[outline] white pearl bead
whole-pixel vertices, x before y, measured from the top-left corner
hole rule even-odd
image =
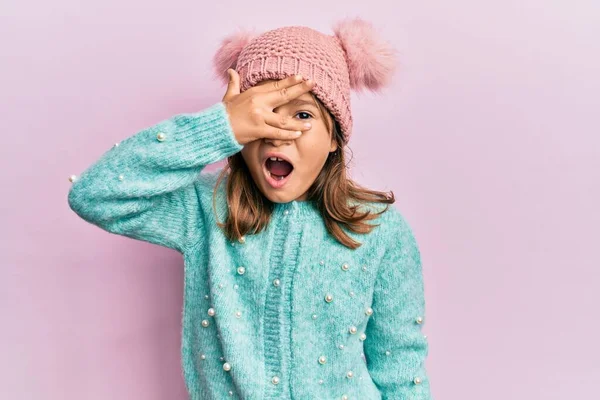
[[[322,266],[324,265],[324,260],[322,260],[318,263]]]
[[[417,376],[417,377],[414,378],[413,382],[416,384],[420,384],[422,382],[421,378]]]
[[[349,378],[352,378],[354,376],[353,371],[348,371],[346,376]]]
[[[319,363],[323,365],[324,364],[326,363],[326,357],[324,356],[320,356],[318,360]]]
[[[205,354],[201,354],[200,358],[203,360],[207,359],[206,358],[206,355]]]
[[[240,318],[242,314],[241,311],[236,311],[235,316],[237,317],[235,318]]]
[[[207,320],[202,320],[201,325],[204,327],[208,327],[209,325],[209,321]]]
[[[327,294],[325,297],[325,301],[329,303],[333,301],[333,296],[331,294]]]
[[[352,298],[353,297],[355,296],[355,293],[352,291],[350,291],[349,294]]]
[[[416,319],[416,323],[418,324],[422,324],[423,322],[423,318],[420,316],[419,315]]]
[[[362,269],[363,271],[367,271],[367,267],[365,266],[363,266]]]
[[[239,275],[243,275],[244,274],[246,270],[245,271],[245,267],[241,266],[237,268],[237,272]]]
[[[239,285],[238,284],[234,284],[234,288],[236,291],[239,287]]]
[[[313,320],[317,319],[317,314],[313,314],[312,317]]]
[[[357,328],[355,326],[351,326],[349,327],[349,331],[352,335],[353,334],[357,333]]]
[[[114,146],[115,148],[119,146],[119,143],[118,142],[114,144]]]
[[[165,140],[166,138],[166,134],[162,132],[159,132],[157,135],[157,140],[161,142]]]
[[[287,215],[289,214],[289,211],[288,210],[284,210],[284,214]]]
[[[364,333],[363,332],[360,336],[360,340],[362,341],[366,340],[366,334]]]
[[[69,177],[69,181],[72,183],[76,181],[77,180],[77,176],[76,175],[72,175]]]
[[[245,244],[245,236],[241,236],[238,240],[239,242],[243,244],[244,242]]]
[[[341,267],[342,270],[344,271],[348,271],[349,269],[349,265],[347,264],[343,264]]]
[[[373,314],[373,309],[370,307],[368,307],[365,312],[366,315],[369,316]]]
[[[231,391],[228,392],[230,396],[233,396],[233,391],[229,390]]]
[[[339,346],[339,349],[343,350],[344,349],[344,345],[343,344],[339,344],[338,348]]]
[[[225,360],[223,356],[222,355],[219,359],[220,361],[224,361]]]
[[[221,283],[220,282],[218,286],[220,287],[218,288],[223,288],[224,285]]]
[[[386,350],[385,354],[388,356],[392,353],[388,350]]]
[[[273,281],[273,285],[277,287],[278,286],[280,285],[280,280],[278,279],[274,279]]]
[[[341,399],[344,400],[348,400],[348,396],[344,394],[345,395],[342,395]]]
[[[226,362],[226,363],[223,364],[223,369],[226,371],[230,371],[232,367],[231,368],[231,364]]]
[[[124,175],[120,174],[122,175],[119,175],[118,179],[121,181],[125,180],[124,179]]]
[[[277,376],[273,376],[272,380],[270,381],[275,385],[279,384],[280,380],[281,379]]]
[[[207,299],[209,298],[209,295],[206,295],[204,296],[206,300]]]
[[[215,309],[211,307],[212,308],[209,308],[207,313],[208,313],[209,316],[214,316],[216,313]]]
[[[324,381],[323,379],[319,379],[318,383],[321,385],[325,382]]]

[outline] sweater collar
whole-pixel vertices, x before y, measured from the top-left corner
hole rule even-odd
[[[295,220],[316,219],[321,218],[321,214],[315,201],[311,200],[302,201],[296,200],[285,203],[273,203],[273,216],[280,218],[290,218]]]

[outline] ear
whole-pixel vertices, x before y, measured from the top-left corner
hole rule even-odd
[[[337,148],[338,147],[337,142],[335,137],[332,137],[330,144],[329,152],[331,153],[335,151]]]
[[[340,41],[346,53],[350,79],[351,88],[358,91],[365,89],[377,91],[390,83],[392,76],[396,69],[396,51],[390,44],[382,40],[377,34],[371,23],[358,18],[341,20],[335,24],[333,30],[335,35]]]
[[[240,31],[227,36],[222,40],[218,49],[213,58],[213,65],[216,76],[225,84],[229,83],[229,78],[227,72],[229,68],[235,69],[240,55],[245,46],[256,36],[256,32],[245,30],[238,30]]]

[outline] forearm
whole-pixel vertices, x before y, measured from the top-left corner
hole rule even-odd
[[[197,113],[179,114],[142,130],[126,139],[105,153],[76,179],[68,194],[69,205],[80,217],[108,231],[163,245],[181,250],[185,247],[194,226],[194,219],[199,212],[195,190],[192,184],[206,165],[216,162],[240,151],[242,147],[235,139],[223,104],[218,103]]]

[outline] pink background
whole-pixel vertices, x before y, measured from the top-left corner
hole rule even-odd
[[[58,0],[53,2],[13,1],[0,5],[0,84],[2,177],[0,301],[0,398],[15,400],[186,399],[180,367],[180,317],[182,302],[182,260],[177,252],[106,233],[78,218],[67,206],[68,175],[78,174],[117,141],[176,113],[197,111],[220,100],[224,89],[213,80],[209,62],[220,39],[239,25],[263,30],[300,23],[326,32],[339,17],[359,15],[374,22],[402,54],[402,73],[380,97],[370,94],[354,96],[355,134],[351,142],[353,178],[372,188],[395,190],[397,205],[412,225],[422,252],[427,300],[425,331],[430,341],[429,371],[435,400],[578,399],[600,398],[599,246],[600,200],[600,3],[594,1],[505,0],[501,1],[368,1],[350,6],[348,1],[256,2],[158,1],[107,0],[93,1]]]

